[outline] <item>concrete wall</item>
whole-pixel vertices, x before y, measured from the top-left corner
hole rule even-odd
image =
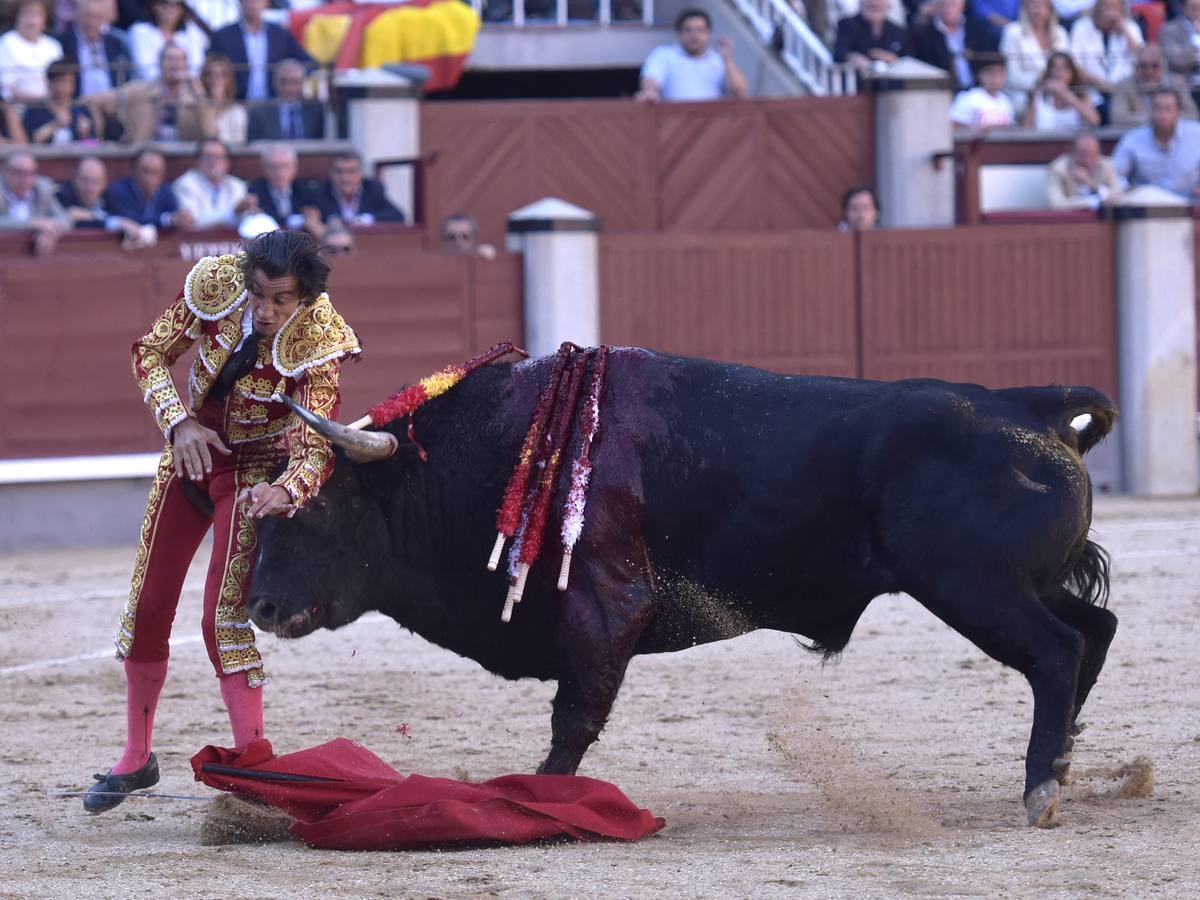
[[[133,544],[137,540],[143,518],[150,485],[150,477],[88,481],[10,484],[0,484],[0,554],[71,547],[95,547]]]

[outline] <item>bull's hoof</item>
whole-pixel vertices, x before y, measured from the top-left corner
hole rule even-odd
[[[1052,820],[1058,805],[1060,794],[1060,787],[1057,780],[1050,779],[1033,789],[1025,799],[1025,804],[1029,825],[1034,827],[1045,828],[1053,827]]]
[[[1059,784],[1065,786],[1072,783],[1072,779],[1070,775],[1071,757],[1065,754],[1053,760],[1053,767],[1055,778]]]

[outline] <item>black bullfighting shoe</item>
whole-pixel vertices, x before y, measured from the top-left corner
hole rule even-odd
[[[90,787],[83,800],[85,811],[96,813],[107,811],[119,805],[131,791],[152,787],[159,782],[159,771],[155,754],[152,752],[144,766],[133,772],[122,774],[95,775],[96,783]]]

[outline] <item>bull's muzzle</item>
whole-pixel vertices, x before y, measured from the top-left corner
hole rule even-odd
[[[287,616],[279,605],[265,595],[254,595],[246,600],[245,607],[250,618],[259,629],[282,638],[293,638],[303,636],[318,628],[316,609],[311,612],[304,611]]]

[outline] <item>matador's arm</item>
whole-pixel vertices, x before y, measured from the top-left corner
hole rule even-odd
[[[190,415],[175,387],[169,371],[170,367],[199,336],[199,318],[187,307],[182,291],[178,298],[153,324],[147,334],[132,345],[132,362],[134,377],[143,392],[144,400],[150,408],[160,429],[168,440],[174,427]]]
[[[334,469],[335,459],[331,442],[301,421],[288,434],[289,462],[285,472],[273,483],[287,490],[297,507],[302,506],[315,496]],[[339,382],[340,360],[335,359],[307,369],[291,396],[295,401],[314,413],[331,420],[336,420],[340,401]]]

